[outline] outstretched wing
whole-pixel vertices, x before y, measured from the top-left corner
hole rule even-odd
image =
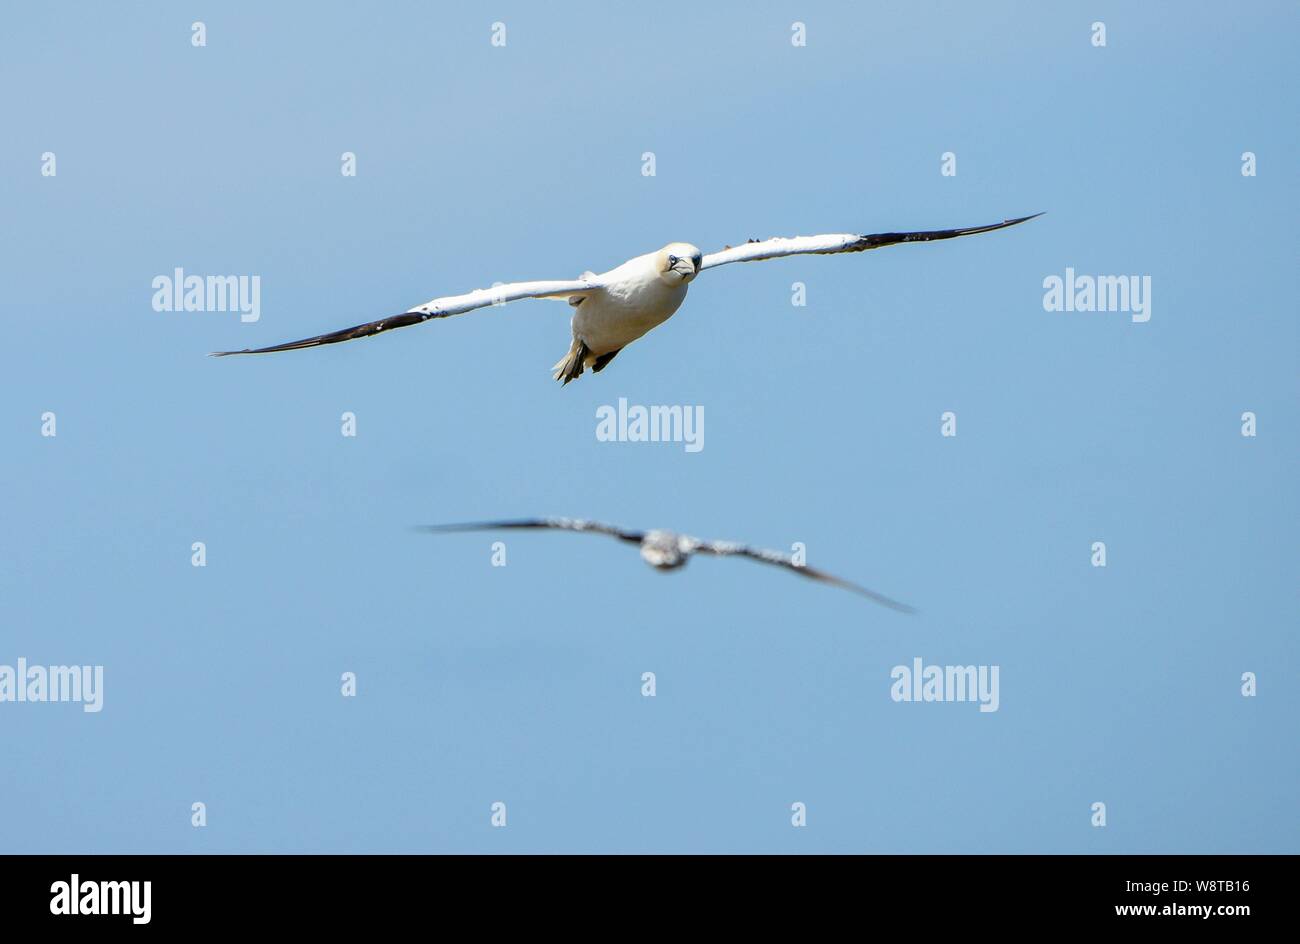
[[[777,237],[762,241],[754,241],[703,256],[701,270],[736,262],[750,262],[801,254],[828,254],[863,251],[901,243],[941,240],[987,232],[1015,225],[1037,217],[1042,213],[976,227],[930,231],[899,232],[863,235],[853,234],[833,234],[787,238]]]
[[[700,541],[694,549],[696,552],[712,554],[718,556],[739,556],[782,567],[804,576],[855,592],[891,609],[906,613],[916,612],[913,608],[854,583],[805,565],[795,563],[791,556],[774,551],[731,542],[711,541]]]
[[[234,351],[214,352],[213,356],[268,353],[312,347],[367,337],[389,330],[421,323],[431,319],[447,317],[490,306],[527,298],[562,298],[583,297],[600,286],[593,277],[566,281],[537,281],[510,283],[487,289],[480,289],[461,295],[435,298],[425,304],[396,315],[325,334],[262,348]]]
[[[559,518],[534,518],[421,526],[419,530],[436,533],[515,529],[549,529],[596,533],[610,535],[629,542],[640,543],[645,532],[628,530],[605,524],[581,519]]]

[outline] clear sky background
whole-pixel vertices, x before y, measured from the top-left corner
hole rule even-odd
[[[768,4],[357,4],[24,5],[0,36],[3,344],[0,663],[103,664],[105,709],[0,703],[0,852],[808,852],[1300,852],[1297,433],[1297,7],[1292,3]],[[269,344],[343,327],[498,280],[568,278],[683,239],[710,251],[751,237],[964,226],[1042,210],[1046,217],[1004,232],[943,243],[721,268],[701,276],[680,313],[597,374],[560,389],[547,370],[569,346],[567,305],[524,302],[334,347],[262,358],[211,360],[206,351]],[[919,607],[909,618],[839,591],[742,561],[700,560],[662,576],[617,543],[564,534],[507,536],[508,567],[490,566],[491,535],[429,537],[412,524],[540,514],[582,516],[784,548]],[[926,663],[1000,665],[1000,711],[890,700],[891,667]],[[190,273],[260,275],[263,315],[154,312],[151,280],[180,266]],[[704,406],[706,448],[596,441],[596,409],[618,402]],[[1043,279],[1076,272],[1152,276],[1152,317],[1043,311]],[[958,437],[940,437],[942,412],[958,414]],[[1107,543],[1108,567],[1090,566],[1092,542]],[[1242,672],[1258,673],[1258,697],[1241,696]],[[57,438],[40,436],[42,412],[57,413]],[[191,567],[191,542],[207,543],[207,567]],[[1258,177],[1242,177],[1241,152],[1257,153]],[[1242,412],[1257,413],[1258,437],[1240,435]],[[507,828],[489,825],[493,802],[507,803]],[[207,48],[190,45],[193,21],[207,24]],[[807,828],[791,828],[793,802],[807,804]],[[190,826],[193,802],[207,804],[207,828]],[[807,47],[791,46],[792,22],[807,23]],[[791,306],[792,282],[807,283],[807,307]],[[958,176],[940,176],[943,152],[956,152]],[[342,412],[357,414],[358,436],[340,435]],[[357,177],[340,175],[342,152],[357,154]],[[1107,804],[1107,827],[1090,825],[1092,803]],[[507,46],[490,45],[492,22],[506,23]],[[339,694],[346,671],[358,674],[356,698]],[[57,154],[57,177],[40,176],[45,151]],[[645,671],[657,673],[657,697],[640,695]]]

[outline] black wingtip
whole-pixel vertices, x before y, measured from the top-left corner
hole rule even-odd
[[[1037,218],[1043,215],[1047,211],[1041,211],[1037,213],[1017,218],[1009,218],[1005,219],[1000,223],[982,227],[976,227],[969,231],[972,234],[994,231],[1023,223]]]
[[[834,584],[851,591],[889,609],[908,615],[915,615],[919,611],[911,606],[852,582],[833,577],[823,577]]]
[[[472,523],[457,524],[412,525],[410,531],[424,534],[433,533],[450,533],[473,530],[482,530],[488,527],[487,523],[471,522]]]
[[[452,533],[491,530],[498,530],[546,527],[546,522],[539,519],[513,519],[497,521],[480,521],[425,525],[413,525],[410,530],[421,533]]]
[[[919,612],[916,608],[909,605],[892,599],[864,588],[854,587],[857,592],[878,604],[905,615],[915,615]]]

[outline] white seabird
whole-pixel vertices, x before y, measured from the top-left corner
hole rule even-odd
[[[657,570],[667,571],[683,568],[694,553],[702,553],[717,556],[739,556],[782,567],[807,577],[855,592],[891,609],[906,613],[915,612],[913,608],[854,583],[794,561],[791,555],[734,542],[704,540],[666,530],[635,531],[587,520],[564,518],[535,518],[422,526],[419,530],[437,533],[516,529],[546,529],[605,534],[639,546],[642,559]]]
[[[516,282],[454,296],[439,297],[394,316],[321,335],[262,348],[215,352],[213,356],[269,353],[317,346],[366,337],[389,330],[526,298],[565,299],[576,309],[571,325],[573,339],[568,353],[553,367],[554,378],[565,384],[581,375],[587,366],[599,373],[626,346],[670,318],[684,302],[688,286],[702,271],[730,263],[766,260],[800,254],[831,254],[862,251],[900,243],[932,241],[982,233],[1016,225],[1042,214],[1037,214],[983,226],[943,230],[868,234],[834,234],[753,241],[706,255],[689,243],[673,242],[657,251],[641,255],[601,274],[586,272],[577,280]]]

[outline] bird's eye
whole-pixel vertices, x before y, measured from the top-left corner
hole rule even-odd
[[[670,268],[675,266],[679,260],[675,255],[670,255],[668,258]]]

